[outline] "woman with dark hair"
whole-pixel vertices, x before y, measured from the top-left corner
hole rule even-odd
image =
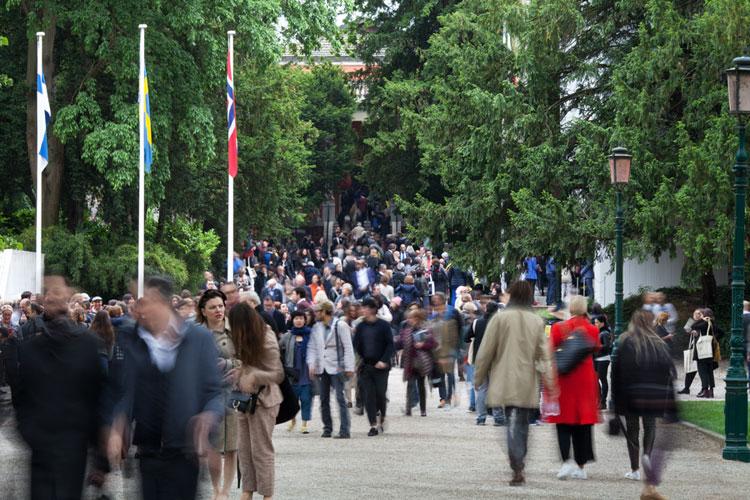
[[[213,487],[213,500],[223,500],[227,498],[236,473],[237,447],[237,413],[226,408],[224,419],[217,426],[217,431],[212,436],[212,448],[208,452],[208,465]],[[219,354],[218,366],[221,373],[224,374],[241,365],[235,354],[235,350],[227,320],[225,316],[226,306],[226,296],[222,291],[211,289],[205,291],[200,298],[196,312],[196,323],[202,325],[212,332]],[[227,390],[224,393],[225,409],[227,400]]]
[[[639,461],[640,456],[639,439],[641,422],[643,427],[643,447],[641,460],[644,471],[644,488],[640,498],[644,500],[661,500],[665,498],[655,490],[660,481],[660,474],[664,461],[665,445],[655,446],[656,438],[656,418],[663,418],[667,423],[676,422],[676,409],[673,384],[675,371],[668,347],[653,329],[653,315],[647,311],[639,310],[634,313],[628,331],[621,336],[616,357],[612,367],[612,389],[616,415],[625,416],[627,445],[631,469],[624,477],[633,480],[641,480]]]
[[[432,372],[433,364],[432,351],[437,345],[431,330],[424,326],[427,319],[427,312],[423,309],[416,307],[407,312],[406,325],[402,328],[399,336],[395,343],[395,350],[403,349],[401,360],[403,364],[403,378],[407,383],[405,415],[412,416],[412,396],[416,390],[418,396],[421,416],[426,417],[426,392],[425,379]]]
[[[110,313],[101,309],[94,317],[89,330],[100,342],[99,352],[101,356],[103,370],[107,373],[109,365],[109,361],[112,357],[113,348],[115,341],[115,333],[111,322]]]
[[[249,304],[243,302],[232,308],[229,314],[229,324],[237,356],[242,364],[241,368],[235,368],[229,374],[228,378],[233,381],[243,393],[255,395],[255,407],[253,411],[238,414],[239,434],[239,459],[242,481],[242,500],[251,500],[254,491],[268,500],[272,498],[274,489],[275,465],[275,458],[272,435],[280,405],[283,399],[279,384],[283,381],[284,375],[276,336],[259,315]]]
[[[613,342],[613,337],[607,319],[606,315],[593,316],[593,324],[599,329],[599,340],[601,348],[594,360],[595,370],[597,374],[600,389],[599,408],[606,409],[607,399],[609,391],[608,374],[611,358],[611,353]]]
[[[302,423],[300,431],[303,435],[309,433],[308,423],[311,419],[312,402],[313,398],[312,385],[307,366],[307,350],[311,332],[310,327],[306,326],[307,319],[304,311],[297,310],[291,314],[292,328],[280,337],[279,343],[281,348],[285,373],[289,378],[295,393],[300,403]],[[292,432],[296,425],[296,417],[290,420],[287,430]]]
[[[718,341],[723,337],[724,333],[716,324],[714,320],[714,314],[712,310],[705,307],[702,311],[702,318],[693,324],[691,334],[696,344],[700,337],[707,336],[713,336],[712,347],[713,356],[702,359],[698,359],[698,349],[694,349],[694,358],[697,362],[698,374],[700,378],[702,388],[697,397],[702,398],[713,398],[715,385],[714,370],[718,367],[718,363],[720,356]]]

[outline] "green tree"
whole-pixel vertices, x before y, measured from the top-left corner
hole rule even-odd
[[[441,29],[431,37],[419,83],[404,82],[424,105],[401,110],[407,127],[415,131],[423,173],[438,177],[445,194],[441,199],[418,198],[413,202],[401,201],[417,236],[428,237],[437,246],[449,243],[457,260],[481,273],[496,278],[502,270],[514,271],[518,261],[527,254],[550,254],[567,263],[578,257],[593,257],[598,241],[608,241],[608,223],[613,215],[609,208],[605,153],[609,140],[608,125],[614,112],[608,103],[613,69],[633,41],[638,7],[615,1],[584,3],[568,0],[519,2],[512,0],[466,0],[441,19]]]
[[[750,0],[714,0],[703,2],[646,2],[647,13],[638,33],[639,43],[628,55],[616,73],[613,101],[617,110],[614,136],[633,150],[634,158],[634,176],[638,179],[651,178],[649,189],[632,190],[629,197],[634,199],[629,216],[633,219],[636,252],[657,254],[682,249],[686,259],[682,280],[688,285],[701,285],[705,303],[714,304],[716,287],[713,270],[728,263],[731,249],[733,205],[731,164],[737,147],[733,119],[727,115],[726,85],[722,82],[721,73],[750,43],[750,35],[746,29],[750,20]]]
[[[313,145],[310,161],[314,167],[310,174],[310,182],[305,192],[308,206],[315,206],[322,202],[327,194],[332,192],[346,173],[351,173],[353,169],[354,146],[356,138],[351,125],[352,115],[356,108],[355,100],[346,75],[341,69],[329,63],[312,66],[311,71],[303,74],[304,103],[301,117],[312,124],[317,131],[317,137]]]

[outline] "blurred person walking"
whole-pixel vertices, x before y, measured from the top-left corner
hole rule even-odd
[[[112,465],[118,465],[122,454],[124,434],[134,421],[133,443],[138,449],[142,496],[144,500],[195,499],[199,468],[198,459],[207,453],[209,433],[224,415],[221,381],[217,366],[218,352],[212,335],[202,326],[181,320],[171,307],[172,283],[166,278],[152,277],[146,280],[143,298],[139,299],[136,311],[138,323],[118,328],[117,343],[122,352],[122,362],[112,366],[108,386],[108,398],[114,405],[104,413],[110,426],[106,452]]]
[[[474,321],[467,332],[466,342],[471,344],[471,349],[469,353],[471,362],[474,366],[474,377],[476,377],[476,359],[484,337],[488,323],[491,319],[499,310],[499,303],[491,301],[486,304],[486,310],[484,316]],[[488,385],[487,380],[475,389],[476,415],[476,425],[485,425],[488,409],[486,403]],[[495,426],[501,426],[505,424],[505,419],[503,407],[497,407],[490,410],[494,420]]]
[[[556,478],[563,480],[568,478],[587,479],[587,475],[584,469],[586,463],[594,460],[592,427],[599,422],[599,389],[597,373],[594,369],[593,356],[587,355],[565,374],[558,373],[559,393],[559,415],[548,415],[548,422],[556,424],[558,442],[563,464]],[[565,348],[564,344],[571,341],[573,336],[580,335],[584,340],[588,339],[594,353],[598,353],[601,346],[599,338],[600,334],[599,329],[590,322],[587,316],[587,300],[581,296],[576,296],[571,299],[569,309],[572,318],[552,325],[550,341],[552,351]],[[570,462],[570,450],[572,442],[575,465]]]
[[[661,472],[665,462],[665,453],[669,445],[668,436],[657,445],[657,432],[656,419],[661,418],[667,423],[677,422],[677,416],[673,382],[675,372],[669,349],[652,328],[653,316],[648,311],[642,310],[634,313],[627,332],[621,336],[616,358],[612,367],[612,388],[616,415],[625,417],[625,429],[631,469],[624,477],[634,480],[641,480],[639,458],[644,471],[644,487],[640,500],[662,500],[666,498],[655,490],[661,480]],[[643,430],[642,456],[640,455],[639,438],[641,423]]]
[[[611,360],[611,353],[614,340],[605,314],[593,317],[593,322],[599,332],[599,340],[601,347],[594,360],[594,364],[598,379],[599,387],[599,409],[606,409],[609,390],[608,374]]]
[[[252,395],[249,411],[239,414],[239,460],[242,482],[242,500],[250,500],[255,492],[270,500],[273,496],[275,480],[275,454],[272,438],[272,434],[283,398],[279,385],[284,380],[284,372],[281,361],[278,343],[275,334],[255,310],[248,303],[239,303],[229,313],[229,325],[237,357],[243,365],[230,371],[227,378],[234,382],[242,393]]]
[[[487,325],[475,361],[474,383],[477,390],[487,383],[487,404],[494,408],[504,407],[507,424],[508,453],[513,474],[510,486],[520,486],[525,484],[524,468],[527,449],[529,421],[534,411],[539,408],[540,376],[544,377],[544,384],[549,394],[556,396],[557,389],[543,320],[531,309],[534,299],[534,293],[530,283],[526,281],[518,281],[509,288],[510,299],[507,309],[492,316]]]
[[[68,316],[68,302],[72,293],[64,278],[57,276],[45,277],[44,303],[46,308],[39,333],[26,341],[19,353],[19,381],[17,395],[16,416],[19,432],[31,449],[30,499],[35,500],[64,499],[69,500],[81,498],[87,458],[88,447],[96,443],[99,420],[99,403],[105,376],[101,365],[97,339],[81,327],[72,322]]]

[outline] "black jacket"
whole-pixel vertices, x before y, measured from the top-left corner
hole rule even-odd
[[[135,422],[133,443],[142,447],[189,451],[193,445],[189,427],[191,418],[205,411],[215,413],[217,422],[224,414],[220,374],[217,366],[218,352],[212,335],[203,326],[186,323],[183,338],[179,346],[174,367],[166,373],[160,372],[152,361],[149,350],[144,340],[139,336],[136,325],[129,326],[118,331],[118,343],[123,351],[124,360],[117,371],[110,367],[107,401],[113,406],[104,413],[109,421],[118,416],[123,416]]]
[[[51,448],[62,442],[94,440],[100,423],[99,414],[99,402],[105,378],[101,365],[96,338],[66,318],[44,318],[41,333],[24,342],[19,352],[20,375],[17,396],[17,420],[20,433],[32,449]]]
[[[671,421],[675,421],[677,414],[673,385],[674,367],[667,348],[655,354],[645,349],[641,359],[636,360],[636,352],[633,339],[625,334],[617,347],[617,357],[613,360],[611,377],[615,411],[618,415],[633,416],[651,416],[665,418]]]

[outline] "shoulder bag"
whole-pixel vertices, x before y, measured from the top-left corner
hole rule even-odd
[[[694,358],[695,345],[694,340],[691,334],[688,349],[683,350],[683,368],[685,373],[693,373],[697,371],[697,362]]]
[[[704,359],[713,358],[714,354],[713,349],[713,342],[714,338],[711,334],[712,324],[710,321],[707,328],[707,335],[703,335],[699,336],[695,344],[697,352],[697,359]]]
[[[558,374],[564,375],[571,372],[588,356],[592,354],[595,347],[595,342],[581,329],[576,329],[569,333],[564,340],[558,347],[555,352],[555,358]]]

